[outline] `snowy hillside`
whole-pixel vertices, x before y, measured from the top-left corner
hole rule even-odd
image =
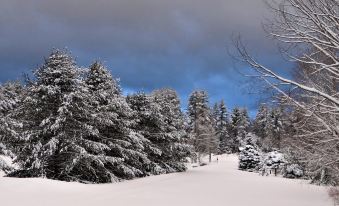
[[[42,179],[21,179],[0,177],[0,190],[1,204],[15,206],[23,205],[28,206],[42,206],[46,205],[53,206],[89,205],[140,206],[182,206],[192,205],[197,206],[216,206],[220,205],[243,206],[331,206],[332,202],[328,196],[325,188],[308,184],[299,180],[293,180],[276,177],[262,177],[255,173],[244,172],[237,170],[238,161],[236,156],[221,156],[218,163],[214,160],[212,165],[190,169],[185,173],[178,173],[138,179],[115,184],[92,185],[88,185],[77,183],[71,183]]]

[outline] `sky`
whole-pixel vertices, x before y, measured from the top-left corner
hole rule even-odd
[[[78,64],[85,67],[90,65],[94,60],[100,60],[110,69],[114,77],[120,78],[121,84],[125,93],[140,91],[148,92],[158,88],[169,87],[177,90],[185,107],[189,94],[194,90],[199,89],[208,90],[211,104],[223,98],[230,109],[236,106],[246,106],[253,113],[260,99],[257,94],[252,94],[253,86],[250,79],[245,78],[243,74],[247,69],[245,65],[240,65],[228,54],[233,51],[232,37],[241,34],[251,52],[262,62],[273,67],[282,65],[282,61],[273,42],[262,29],[262,22],[271,16],[262,0],[119,0],[0,0],[0,82],[19,79],[23,73],[30,73],[35,68],[43,63],[45,57],[49,55],[53,48],[68,49],[76,59]]]

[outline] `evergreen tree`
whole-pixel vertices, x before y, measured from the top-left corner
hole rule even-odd
[[[213,116],[215,120],[215,126],[216,134],[219,140],[218,151],[219,154],[223,154],[227,152],[231,152],[231,148],[230,137],[228,133],[228,116],[226,107],[223,100],[218,104],[215,104],[214,108],[213,109]]]
[[[220,112],[219,108],[219,104],[216,102],[213,106],[213,108],[211,108],[212,116],[212,117],[214,121],[214,125],[215,129],[217,129],[218,121],[217,121],[219,117]]]
[[[157,139],[152,141],[162,152],[160,159],[156,161],[165,168],[167,172],[184,171],[186,170],[186,166],[184,164],[187,158],[191,153],[191,148],[188,144],[188,137],[185,130],[184,125],[184,117],[180,107],[180,102],[179,98],[177,94],[174,90],[168,89],[161,89],[153,92],[152,96],[155,102],[159,105],[162,116],[162,134]]]
[[[267,122],[264,129],[265,133],[265,138],[263,141],[263,147],[270,151],[277,149],[280,149],[280,145],[282,133],[283,132],[282,117],[282,113],[280,109],[278,108],[273,108],[269,111],[268,115]]]
[[[16,155],[15,147],[20,137],[19,132],[21,128],[21,124],[19,123],[15,117],[15,111],[20,103],[24,92],[23,88],[19,82],[9,82],[3,85],[0,85],[0,154],[13,159]],[[7,164],[7,162],[0,157],[0,170],[4,171],[5,173],[12,172],[14,168]]]
[[[246,109],[241,109],[237,107],[236,106],[233,110],[231,117],[231,122],[230,126],[231,138],[233,143],[232,147],[232,151],[233,153],[237,152],[240,145],[240,142],[245,138],[248,131],[250,125],[249,118],[248,114]]]
[[[134,112],[134,116],[135,124],[132,125],[132,128],[140,134],[144,138],[148,141],[148,144],[145,144],[145,151],[151,161],[147,168],[148,174],[162,174],[170,171],[162,161],[161,161],[163,153],[162,149],[158,147],[160,143],[164,138],[163,128],[164,126],[164,117],[161,113],[161,109],[159,104],[155,103],[154,98],[142,92],[127,96],[127,102],[130,106]]]
[[[240,112],[241,113],[239,121],[237,127],[238,133],[237,135],[240,140],[244,139],[248,131],[250,126],[250,122],[248,112],[246,108],[242,108]]]
[[[150,162],[144,150],[144,146],[147,142],[143,137],[130,129],[132,122],[132,118],[133,112],[122,95],[121,89],[117,80],[113,79],[110,73],[103,65],[96,61],[90,68],[87,76],[86,81],[91,97],[94,98],[93,105],[94,127],[100,132],[96,135],[92,135],[87,138],[89,148],[88,149],[96,153],[100,153],[112,159],[122,159],[117,163],[104,163],[107,173],[114,177],[113,179],[129,179],[146,175],[146,167]]]
[[[231,116],[230,129],[229,127],[231,139],[231,147],[232,153],[236,153],[238,151],[239,143],[237,138],[238,136],[238,126],[240,123],[241,116],[241,112],[240,108],[236,107],[235,107],[232,112]]]
[[[267,124],[268,118],[268,113],[269,111],[266,105],[265,104],[261,104],[259,108],[255,119],[254,121],[253,128],[254,133],[262,140],[265,139],[266,135],[265,129]]]
[[[0,85],[0,144],[3,144],[2,149],[0,149],[0,153],[1,155],[1,150],[5,150],[14,149],[12,144],[16,142],[19,137],[18,131],[20,130],[21,126],[20,122],[17,121],[15,117],[15,111],[21,101],[22,95],[23,97],[24,90],[22,86],[19,82],[9,82],[3,85]]]
[[[188,115],[190,119],[190,130],[194,137],[194,144],[195,150],[198,154],[200,161],[200,154],[209,154],[209,159],[211,162],[211,157],[212,153],[218,152],[218,141],[217,137],[215,133],[213,118],[210,109],[208,105],[208,97],[207,92],[203,91],[195,91],[190,95],[189,102],[188,111]]]
[[[262,147],[263,151],[268,152],[272,151],[276,149],[280,149],[281,138],[282,138],[284,127],[283,129],[282,118],[282,113],[280,108],[269,108],[265,105],[261,105],[259,109],[255,120],[254,121],[254,131],[259,137],[260,141],[259,145]]]
[[[71,56],[65,52],[56,50],[46,59],[44,64],[36,70],[34,74],[36,79],[28,86],[26,95],[18,111],[23,123],[23,131],[21,135],[24,140],[21,151],[17,159],[23,170],[13,173],[12,176],[46,176],[47,178],[70,181],[95,182],[109,182],[113,177],[110,173],[106,172],[105,164],[110,164],[114,165],[122,160],[104,155],[104,151],[108,149],[106,145],[98,142],[88,140],[87,138],[93,136],[98,136],[99,131],[92,126],[94,120],[91,114],[94,109],[92,106],[95,99],[91,97],[87,87],[81,77],[82,72],[76,64]]]

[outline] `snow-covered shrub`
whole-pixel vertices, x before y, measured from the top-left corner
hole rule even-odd
[[[283,172],[282,173],[285,178],[301,178],[304,174],[303,168],[298,164],[287,164],[285,167]]]
[[[260,153],[254,146],[250,145],[245,145],[244,147],[240,147],[239,150],[240,150],[239,157],[239,168],[240,170],[244,170],[252,172],[257,170],[260,162]]]
[[[282,171],[283,167],[285,164],[286,162],[283,153],[281,153],[277,151],[272,151],[274,152],[270,152],[263,155],[262,160],[260,163],[260,171],[262,175],[267,175],[272,174],[272,173],[276,175]]]

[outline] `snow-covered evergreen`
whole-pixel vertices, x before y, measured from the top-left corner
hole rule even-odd
[[[9,82],[0,86],[0,169],[6,173],[12,172],[15,169],[12,165],[12,160],[16,157],[15,152],[17,143],[20,136],[19,132],[22,126],[20,122],[16,120],[15,113],[16,109],[19,105],[21,101],[24,91],[23,87],[17,82]]]
[[[66,52],[55,50],[45,61],[45,63],[34,72],[35,79],[27,88],[27,93],[19,109],[19,114],[24,127],[20,137],[23,139],[21,151],[18,155],[17,161],[20,165],[22,170],[12,173],[11,176],[43,176],[49,178],[70,181],[97,182],[107,182],[111,180],[112,176],[107,173],[101,173],[105,168],[104,164],[117,164],[122,159],[112,158],[104,155],[104,150],[107,149],[106,145],[91,141],[88,138],[92,136],[98,136],[99,132],[93,125],[94,119],[92,113],[94,111],[93,106],[96,99],[92,97],[81,77],[82,71],[75,63],[72,57]]]
[[[253,127],[253,131],[261,140],[265,139],[266,135],[265,129],[268,122],[268,110],[269,110],[266,104],[262,104],[260,105],[255,118],[254,120]]]
[[[185,130],[184,123],[184,116],[182,112],[179,98],[177,94],[174,90],[170,89],[161,89],[153,92],[152,95],[155,103],[159,105],[162,116],[162,135],[158,135],[157,139],[152,141],[162,152],[161,158],[157,160],[166,170],[167,172],[184,171],[186,170],[186,166],[183,164],[187,161],[187,157],[191,156],[192,149],[188,142],[189,142],[188,135]]]
[[[133,122],[132,118],[133,112],[122,95],[118,80],[113,79],[109,71],[99,62],[95,62],[89,69],[86,79],[86,84],[89,89],[90,96],[93,98],[92,105],[93,109],[92,114],[94,120],[93,127],[98,130],[98,133],[93,135],[88,136],[85,140],[87,146],[86,150],[93,152],[97,155],[103,155],[107,158],[103,161],[99,158],[100,165],[104,166],[101,171],[105,173],[105,176],[111,176],[110,180],[129,179],[146,175],[145,168],[150,162],[144,150],[145,139],[129,128]]]
[[[228,116],[227,109],[223,100],[218,104],[217,102],[214,106],[213,109],[213,117],[215,121],[215,126],[216,134],[219,139],[218,152],[219,154],[230,153],[232,144],[230,137],[228,133],[228,124],[229,124],[228,120]]]
[[[283,169],[286,162],[285,158],[283,153],[276,151],[271,151],[273,152],[264,153],[262,158],[262,162],[260,164],[260,171],[262,175],[268,175],[272,174],[276,175],[280,174]]]
[[[230,135],[233,143],[232,148],[232,152],[234,153],[238,151],[239,146],[241,146],[241,141],[243,141],[249,129],[250,123],[248,114],[246,109],[244,108],[241,109],[237,107],[235,107],[232,112],[231,116],[230,129]]]
[[[127,96],[127,102],[131,108],[134,112],[133,118],[136,122],[131,127],[140,134],[142,138],[145,138],[149,143],[144,145],[146,153],[151,161],[148,166],[147,170],[149,174],[162,174],[168,172],[163,167],[157,160],[161,158],[163,152],[158,146],[157,148],[156,142],[160,140],[163,136],[163,116],[160,111],[161,110],[159,105],[155,103],[153,98],[143,92],[138,93]]]
[[[187,142],[187,135],[184,129],[184,118],[180,108],[180,101],[175,91],[169,89],[155,90],[150,96],[141,92],[136,94],[130,95],[126,98],[128,103],[135,113],[134,114],[135,124],[133,124],[134,130],[138,131],[141,136],[145,138],[148,142],[145,146],[145,150],[151,162],[147,167],[150,174],[158,174],[182,171],[186,170],[185,162],[187,157],[191,154],[191,149]]]
[[[3,85],[0,85],[0,143],[9,147],[11,146],[10,143],[16,140],[19,136],[18,131],[21,127],[21,123],[17,121],[14,114],[14,110],[17,108],[21,101],[24,91],[23,87],[17,82],[9,82]]]
[[[193,143],[195,150],[198,154],[199,161],[201,154],[209,154],[209,158],[211,162],[211,157],[212,153],[217,153],[218,149],[219,141],[214,128],[214,122],[211,111],[208,104],[208,95],[206,91],[195,91],[189,96],[188,110],[188,114],[190,121],[190,131],[194,138]]]
[[[261,156],[260,153],[257,148],[252,145],[249,144],[239,148],[239,169],[242,170],[250,171],[251,172],[256,171],[259,169],[259,165],[261,160]]]
[[[272,151],[276,149],[280,149],[280,145],[282,140],[283,132],[284,132],[282,116],[282,112],[280,108],[269,108],[265,105],[261,105],[259,108],[257,115],[254,121],[253,131],[260,137],[260,146],[261,144],[263,150],[267,152]]]
[[[298,164],[289,164],[285,165],[283,172],[282,172],[284,177],[289,178],[299,178],[303,177],[304,173],[304,171],[302,167]]]

